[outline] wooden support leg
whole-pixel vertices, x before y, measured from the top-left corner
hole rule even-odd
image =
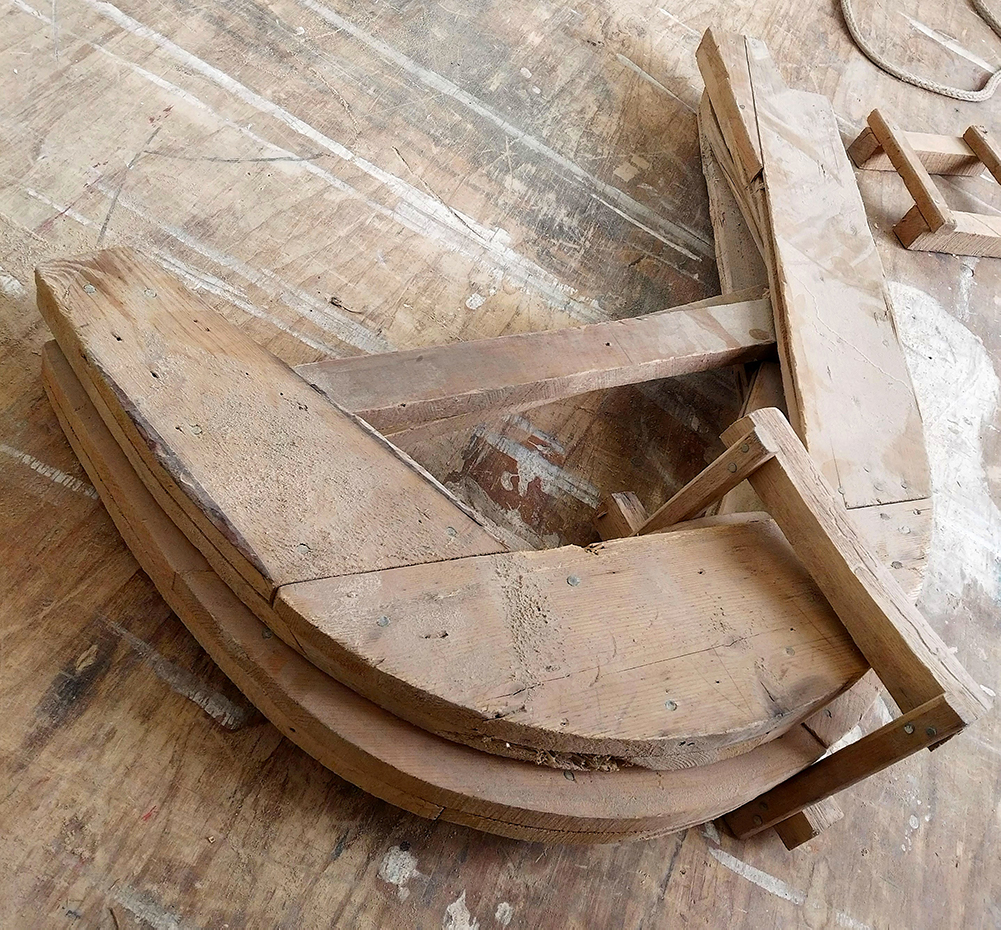
[[[843,748],[727,816],[727,823],[738,837],[749,836],[773,826],[916,751],[943,742],[981,715],[989,705],[980,689],[903,592],[893,577],[865,546],[833,489],[829,486],[780,411],[768,407],[743,418],[723,433],[728,449],[641,526],[639,533],[652,532],[694,515],[746,476],[754,489],[901,710],[903,715],[853,744]],[[803,824],[794,820],[792,830]]]
[[[816,837],[830,826],[842,819],[844,815],[841,808],[833,798],[828,798],[808,807],[775,825],[775,829],[786,848],[792,850]]]
[[[595,525],[602,540],[608,540],[633,535],[648,519],[647,511],[634,492],[629,491],[612,493],[602,501],[595,518]]]

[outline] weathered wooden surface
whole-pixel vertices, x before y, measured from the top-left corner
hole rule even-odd
[[[998,801],[1001,726],[990,716],[967,735],[838,796],[845,819],[791,855],[774,834],[740,844],[707,828],[637,845],[579,850],[491,839],[462,827],[422,822],[347,786],[262,723],[153,592],[90,491],[41,391],[38,351],[49,336],[33,309],[32,268],[40,260],[112,244],[140,245],[201,286],[215,307],[293,365],[331,354],[404,348],[649,312],[716,292],[713,250],[693,113],[702,90],[693,55],[703,28],[714,23],[765,39],[790,86],[831,97],[845,142],[857,136],[873,106],[883,107],[911,130],[958,135],[972,123],[999,125],[1001,101],[968,105],[935,97],[882,75],[852,47],[835,6],[766,2],[587,5],[523,4],[359,6],[302,4],[201,6],[59,0],[54,30],[51,4],[14,0],[0,12],[0,286],[0,604],[3,720],[0,724],[2,917],[16,926],[325,926],[586,927],[734,926],[994,927],[1000,914]],[[911,205],[899,179],[881,172],[858,173],[925,422],[935,505],[935,536],[921,605],[978,681],[998,692],[999,400],[999,262],[902,250],[889,230]],[[736,382],[721,375],[697,375],[655,387],[601,393],[409,450],[440,479],[536,543],[592,542],[590,519],[603,492],[631,488],[651,511],[702,468],[704,450],[738,412]],[[946,81],[976,87],[998,62],[997,40],[969,7],[904,0],[898,5],[855,5],[863,27],[893,58]],[[953,209],[976,212],[1001,203],[995,182],[973,179],[937,179]]]

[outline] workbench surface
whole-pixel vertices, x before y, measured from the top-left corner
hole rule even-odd
[[[448,927],[769,927],[1001,927],[1001,728],[996,711],[935,753],[922,753],[838,797],[846,817],[819,838],[789,854],[773,832],[740,844],[712,824],[653,841],[587,849],[520,843],[406,815],[331,774],[282,737],[217,670],[137,568],[69,447],[41,390],[40,347],[50,337],[34,306],[33,266],[43,259],[127,243],[154,257],[288,363],[580,324],[670,307],[719,292],[694,113],[703,87],[693,53],[707,25],[763,38],[790,85],[830,96],[848,142],[877,105],[907,129],[959,135],[973,121],[1001,129],[1001,103],[961,104],[903,85],[875,69],[852,44],[836,6],[779,0],[582,2],[250,0],[201,5],[174,0],[0,0],[0,772],[0,923],[5,927]],[[996,692],[1001,664],[1001,443],[998,431],[1001,261],[904,252],[889,231],[909,205],[899,177],[871,172],[858,177],[883,259],[924,420],[932,470],[936,528],[921,608],[979,683]],[[631,488],[652,509],[701,469],[740,404],[735,373],[723,371],[590,395],[408,447],[440,480],[528,547],[593,542],[592,518],[601,493]],[[901,0],[858,15],[889,58],[948,83],[979,87],[1001,59],[1001,42],[967,5]],[[954,207],[982,211],[1001,205],[1001,192],[991,180],[942,181]],[[875,704],[872,725],[886,721],[886,704]]]

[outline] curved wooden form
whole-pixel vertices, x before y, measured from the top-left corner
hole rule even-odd
[[[154,266],[120,249],[77,260],[51,263],[37,271],[39,304],[91,398],[149,490],[220,576],[275,633],[324,671],[391,712],[432,732],[488,751],[570,768],[613,768],[623,764],[675,768],[715,762],[775,737],[839,694],[867,670],[849,636],[770,520],[713,527],[597,546],[511,554],[409,459],[323,397]]]
[[[437,737],[402,721],[320,672],[269,631],[223,582],[162,509],[139,478],[56,345],[49,342],[43,356],[44,385],[65,432],[123,537],[164,597],[220,668],[286,736],[331,770],[366,791],[422,817],[445,820],[513,838],[560,843],[598,843],[658,835],[712,819],[794,774],[823,754],[823,745],[801,727],[734,759],[682,771],[658,772],[637,768],[613,773],[567,772],[490,755]]]

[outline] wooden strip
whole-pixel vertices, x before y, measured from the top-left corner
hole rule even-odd
[[[931,177],[913,149],[904,133],[877,108],[869,113],[868,123],[883,150],[903,180],[908,191],[914,199],[919,211],[932,231],[953,227],[955,223],[952,213]]]
[[[901,243],[908,249],[985,257],[1001,257],[1001,217],[953,210],[954,228],[947,230],[930,231],[917,207],[913,207],[894,227],[894,231]]]
[[[816,759],[823,749],[802,727],[735,759],[704,767],[673,772],[655,772],[638,768],[612,774],[579,771],[571,782],[560,771],[490,755],[435,737],[392,716],[318,671],[268,631],[212,572],[194,569],[201,558],[179,529],[170,522],[142,483],[53,342],[43,352],[43,383],[66,433],[120,531],[169,604],[231,680],[291,740],[341,776],[377,796],[421,816],[445,820],[520,839],[564,843],[614,842],[681,829],[714,817],[781,781]]]
[[[786,848],[790,851],[811,840],[843,818],[844,812],[833,798],[826,798],[775,824],[775,829]]]
[[[209,309],[168,274],[128,250],[118,249],[41,266],[36,273],[39,307],[88,392],[101,398],[128,440],[126,452],[145,465],[197,527],[260,596],[269,601],[279,583],[501,550],[503,546],[420,467],[384,439],[333,405],[279,361]]]
[[[726,823],[738,838],[747,838],[781,822],[793,814],[884,769],[907,756],[941,741],[958,732],[966,725],[964,710],[955,708],[949,695],[939,695],[856,742],[828,756],[761,797],[725,816]]]
[[[1001,148],[987,128],[982,126],[972,125],[964,133],[963,140],[972,150],[998,183],[1001,183]]]
[[[756,285],[730,297],[720,297],[645,316],[547,332],[521,334],[376,355],[326,360],[296,368],[298,373],[338,403],[387,435],[434,422],[436,432],[486,417],[523,410],[587,392],[712,369],[762,358],[770,352],[774,341],[770,302],[761,298],[763,288]]]
[[[574,547],[458,560],[283,586],[274,606],[306,656],[319,667],[392,712],[432,731],[491,751],[565,767],[634,764],[663,769],[705,763],[748,748],[775,735],[832,698],[864,673],[866,665],[846,642],[850,639],[769,519],[610,541],[584,550]]]
[[[772,295],[785,391],[791,421],[828,481],[838,489],[846,506],[855,507],[928,497],[929,474],[918,407],[886,297],[882,268],[868,225],[865,210],[839,134],[833,111],[827,99],[774,85],[774,69],[763,45],[748,39],[749,59],[768,196],[769,222],[773,232]]]
[[[748,435],[729,444],[729,448],[673,496],[660,508],[636,531],[637,535],[652,533],[681,521],[691,519],[703,511],[706,507],[743,481],[771,457],[772,453],[757,440],[752,431]]]
[[[726,443],[744,442],[750,430],[773,456],[751,475],[751,484],[772,515],[901,710],[911,710],[944,693],[949,693],[952,704],[968,723],[983,713],[988,704],[981,690],[865,544],[838,499],[779,411],[765,408],[737,422],[722,434]]]
[[[929,174],[945,176],[977,176],[983,173],[983,165],[970,146],[962,137],[903,131],[903,135]],[[896,171],[872,130],[868,125],[848,148],[848,154],[856,167],[867,170]]]
[[[614,492],[603,500],[595,517],[594,523],[602,540],[606,540],[633,535],[648,518],[647,511],[634,492]]]

